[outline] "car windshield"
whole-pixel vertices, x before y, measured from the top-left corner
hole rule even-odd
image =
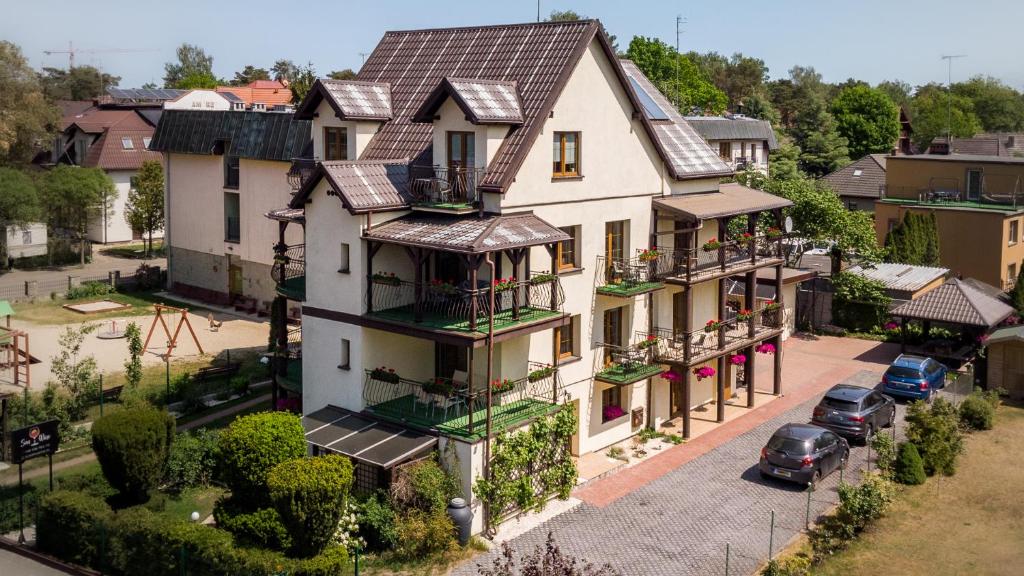
[[[773,436],[769,441],[768,448],[775,451],[791,454],[806,454],[810,452],[810,442],[804,439],[793,438],[778,436]]]
[[[923,379],[923,375],[921,371],[917,369],[899,366],[890,366],[886,373],[890,376],[893,376],[898,378],[917,379]]]
[[[858,402],[832,398],[825,396],[822,401],[822,404],[830,408],[841,411],[850,412],[858,411]]]

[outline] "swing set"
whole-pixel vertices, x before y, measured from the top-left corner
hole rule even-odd
[[[159,323],[162,327],[167,339],[167,349],[164,357],[169,358],[172,354],[183,325],[187,327],[200,354],[204,354],[203,349],[188,319],[188,310],[184,308],[179,308],[166,305],[161,303],[154,305],[156,313],[147,335],[143,348],[143,354],[147,351],[154,331]],[[173,333],[173,335],[164,318],[165,313],[170,314],[172,318],[175,314],[180,315],[179,321]]]

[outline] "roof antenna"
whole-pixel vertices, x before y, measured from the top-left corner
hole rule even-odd
[[[541,1],[537,0],[537,20],[538,24],[541,20],[541,16],[540,14],[541,8]]]
[[[675,105],[678,112],[680,104],[679,98],[680,94],[680,42],[681,29],[682,25],[687,23],[687,20],[680,15],[677,15],[676,20],[676,58],[675,62],[676,66],[676,75],[674,95],[675,97]]]
[[[948,70],[947,83],[947,123],[946,142],[950,153],[952,152],[951,131],[951,100],[952,96],[951,73],[952,63],[953,59],[966,57],[968,55],[962,54],[956,54],[954,55],[942,55],[941,58],[947,61]]]

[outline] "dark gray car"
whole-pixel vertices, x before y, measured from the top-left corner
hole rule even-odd
[[[773,477],[798,483],[816,485],[819,480],[837,469],[845,467],[849,457],[849,446],[847,441],[831,431],[815,425],[790,423],[783,426],[776,431],[762,450],[758,468],[762,478]]]
[[[813,412],[812,423],[829,429],[841,435],[865,442],[878,430],[894,424],[896,411],[894,399],[875,390],[858,386],[841,384],[834,387],[827,392]]]

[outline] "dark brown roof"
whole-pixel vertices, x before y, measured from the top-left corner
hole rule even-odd
[[[375,211],[401,209],[409,206],[408,184],[409,170],[407,159],[385,161],[331,161],[319,163],[313,175],[304,182],[289,204],[290,208],[302,208],[321,179],[326,177],[331,188],[332,193],[340,198],[344,207],[354,214]]]
[[[390,84],[383,82],[365,82],[349,80],[318,79],[297,109],[295,115],[296,119],[311,119],[322,101],[326,99],[340,119],[387,121],[393,117],[393,113]]]
[[[949,151],[945,136],[941,136],[933,139],[929,153],[943,153],[988,156],[1006,156],[1010,155],[999,138],[990,136],[982,137],[977,136],[970,138],[952,138],[952,147]]]
[[[410,158],[417,164],[431,164],[432,125],[414,122],[413,116],[445,77],[516,81],[522,104],[524,124],[513,127],[490,163],[479,188],[492,191],[504,191],[511,183],[566,82],[591,41],[598,37],[610,61],[616,58],[596,20],[555,22],[390,32],[386,33],[360,70],[357,78],[362,81],[385,82],[390,83],[394,116],[371,140],[360,158],[367,160]]]
[[[882,154],[869,154],[859,160],[825,176],[824,179],[839,196],[847,196],[871,198],[880,198],[882,186],[886,184],[886,157]]]
[[[655,198],[652,203],[656,209],[678,214],[693,220],[703,220],[782,208],[791,206],[792,202],[784,198],[735,183],[721,184],[718,191],[685,194]]]
[[[438,85],[414,116],[414,122],[432,122],[437,111],[447,98],[451,97],[466,115],[468,120],[474,124],[522,124],[524,120],[522,108],[515,81],[503,81],[445,77]]]
[[[638,90],[645,92],[668,120],[655,122],[644,116],[645,124],[672,176],[677,179],[695,178],[713,176],[724,176],[733,174],[733,169],[722,160],[716,150],[711,149],[705,141],[681,115],[677,110],[631,60],[620,60],[622,68],[630,81],[629,90],[634,93]]]
[[[117,125],[106,130],[100,138],[88,148],[88,152],[82,163],[82,167],[96,167],[106,170],[138,170],[146,160],[151,160],[162,162],[162,154],[147,150],[146,145],[153,134],[153,129],[143,130],[120,129]]]
[[[481,253],[540,245],[569,239],[568,234],[530,213],[511,215],[488,215],[481,218],[426,214],[411,214],[374,227],[364,233],[364,238],[382,242],[465,253]]]
[[[948,323],[991,328],[1014,313],[1014,309],[1000,300],[982,292],[965,282],[958,279],[951,279],[942,285],[928,292],[916,300],[912,300],[893,309],[890,313],[894,316]]]
[[[273,210],[265,214],[265,217],[272,220],[284,222],[305,223],[304,209],[298,208],[285,208],[281,209]]]

